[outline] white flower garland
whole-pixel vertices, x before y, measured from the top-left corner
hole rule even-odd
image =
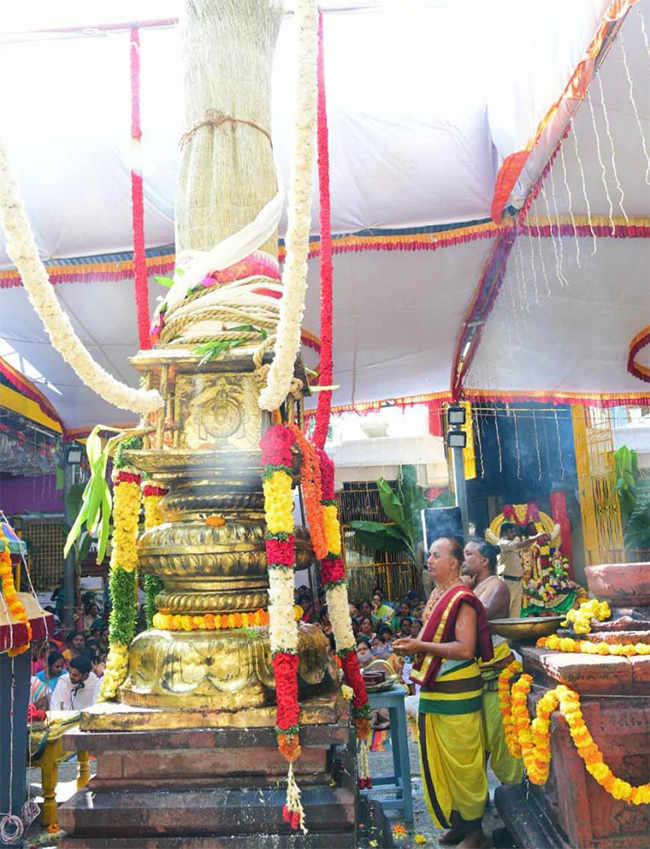
[[[19,272],[31,303],[42,321],[54,347],[70,365],[83,382],[105,400],[120,408],[140,413],[152,412],[163,406],[163,400],[157,391],[134,389],[116,380],[97,363],[76,335],[68,317],[61,307],[37,250],[33,235],[10,163],[8,151],[3,139],[0,139],[0,220],[6,237],[7,251]]]
[[[326,588],[327,607],[334,634],[337,650],[339,652],[354,649],[356,642],[351,624],[349,608],[348,588],[346,582]]]
[[[295,131],[290,180],[285,266],[283,275],[284,293],[281,303],[274,358],[269,371],[267,383],[259,398],[259,408],[272,411],[279,407],[288,394],[301,341],[301,326],[304,311],[308,262],[312,173],[316,144],[317,94],[318,9],[316,0],[298,0],[295,15],[298,44],[298,68]]]
[[[292,569],[271,568],[269,572],[269,633],[271,652],[296,652],[298,648],[298,631],[294,613],[294,573]]]

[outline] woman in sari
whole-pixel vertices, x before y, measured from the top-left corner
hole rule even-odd
[[[463,546],[454,538],[441,538],[432,543],[428,564],[429,571],[436,585],[429,598],[423,614],[423,626],[417,638],[403,638],[394,643],[395,650],[415,657],[410,680],[420,685],[419,716],[418,723],[422,780],[429,812],[435,824],[448,830],[438,841],[444,845],[460,844],[463,849],[487,846],[482,827],[482,819],[488,795],[482,715],[482,680],[476,657],[489,661],[493,654],[487,619],[482,604],[461,580],[460,574],[463,557]]]

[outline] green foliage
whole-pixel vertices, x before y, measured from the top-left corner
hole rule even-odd
[[[636,506],[637,501],[636,486],[639,475],[637,453],[626,446],[621,446],[615,453],[615,458],[618,494],[624,528],[625,528]]]
[[[409,540],[399,527],[371,521],[354,521],[350,523],[355,533],[356,540],[369,548],[397,552],[409,553]]]
[[[626,446],[622,446],[615,453],[617,486],[624,537],[624,544],[626,549],[645,549],[650,548],[650,485],[646,485],[646,481],[639,478],[638,456],[636,451],[630,449]]]
[[[417,482],[417,471],[415,466],[410,464],[399,467],[396,492],[383,477],[377,483],[381,505],[391,524],[363,521],[353,521],[350,525],[355,533],[355,538],[362,544],[370,548],[392,552],[405,552],[413,561],[417,561],[417,546],[422,537],[421,526],[421,509],[433,506],[441,506],[433,502],[429,502]]]
[[[197,346],[195,353],[202,356],[199,366],[216,359],[226,353],[231,349],[245,344],[251,340],[243,338],[236,338],[232,339],[210,341]],[[256,328],[251,325],[241,325],[228,329],[235,332],[259,332],[262,340],[266,339],[268,334],[266,330]]]
[[[153,617],[156,612],[155,599],[156,595],[164,589],[163,581],[156,575],[146,574],[144,578],[145,601],[144,606],[145,611],[147,628],[153,627]]]
[[[90,537],[98,536],[97,563],[101,563],[105,556],[109,537],[112,502],[110,490],[106,477],[108,459],[114,452],[116,467],[123,465],[122,454],[123,450],[141,448],[143,443],[141,437],[129,435],[115,429],[98,425],[90,434],[86,443],[86,451],[90,467],[90,478],[80,496],[77,491],[71,488],[73,503],[70,515],[76,515],[73,525],[69,530],[64,549],[64,557],[76,545],[84,530],[88,539],[86,555],[90,546]],[[99,433],[106,430],[115,432],[116,436],[104,441]]]
[[[167,288],[171,288],[174,283],[174,279],[163,276],[154,276],[154,280],[161,285]]]
[[[110,571],[109,586],[112,608],[109,619],[109,639],[110,643],[118,642],[128,646],[135,635],[137,617],[136,594],[136,574],[120,568],[115,568]]]

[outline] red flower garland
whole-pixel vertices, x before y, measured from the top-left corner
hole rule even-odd
[[[143,484],[142,489],[143,497],[159,496],[161,497],[167,494],[169,490],[165,487],[161,487],[149,484]]]
[[[300,711],[298,697],[298,687],[297,672],[299,660],[298,655],[286,652],[276,652],[273,658],[273,663],[276,682],[276,695],[277,701],[276,724],[278,743],[278,748],[288,762],[293,762],[301,755],[301,748],[299,742],[299,719]]]
[[[333,366],[332,349],[333,345],[332,316],[333,301],[332,282],[332,253],[331,214],[329,180],[329,154],[324,61],[323,16],[319,10],[317,73],[318,95],[317,136],[320,215],[320,293],[321,311],[320,322],[321,344],[321,368],[319,382],[321,386],[331,386],[333,378]],[[330,419],[332,390],[325,390],[319,393],[313,442],[319,448],[324,448]]]
[[[321,566],[321,573],[323,584],[325,585],[332,583],[344,581],[346,577],[345,567],[342,558],[333,558],[329,559],[323,560]]]
[[[261,463],[262,467],[269,465],[274,466],[283,466],[289,468],[292,466],[292,459],[291,448],[295,440],[294,434],[285,427],[281,425],[275,425],[268,429],[262,438],[261,444],[262,452]]]
[[[139,162],[133,162],[131,169],[132,219],[134,251],[133,256],[136,308],[140,349],[150,349],[148,289],[148,277],[145,244],[144,221],[143,180]],[[136,150],[140,153],[142,134],[140,116],[140,44],[138,27],[133,27],[130,34],[131,96],[131,121],[132,155]]]
[[[115,471],[113,475],[113,483],[116,485],[120,483],[128,482],[140,484],[141,480],[141,475],[138,473],[131,473],[123,471]]]
[[[353,689],[352,713],[358,737],[362,740],[367,740],[371,732],[371,713],[367,693],[361,672],[355,648],[339,651],[345,682]],[[334,463],[324,450],[317,448],[321,472],[322,504],[335,504],[334,473]],[[321,573],[326,592],[346,579],[345,567],[342,558],[330,556],[321,562]],[[361,787],[371,786],[369,776],[362,775],[360,782]]]
[[[295,536],[291,534],[287,540],[279,540],[271,538],[265,539],[267,564],[274,565],[293,566],[295,561],[294,547],[295,541]]]
[[[322,448],[317,448],[320,466],[321,476],[321,489],[323,501],[333,501],[335,497],[334,478],[334,466],[333,462]]]

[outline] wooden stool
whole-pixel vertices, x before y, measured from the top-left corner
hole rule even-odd
[[[72,756],[62,747],[62,730],[48,738],[41,753],[37,758],[32,757],[30,761],[30,767],[40,767],[44,802],[41,809],[42,824],[44,829],[57,822],[56,788],[58,783],[58,765]],[[89,751],[78,751],[77,756],[78,761],[77,790],[81,790],[88,783],[90,776]]]

